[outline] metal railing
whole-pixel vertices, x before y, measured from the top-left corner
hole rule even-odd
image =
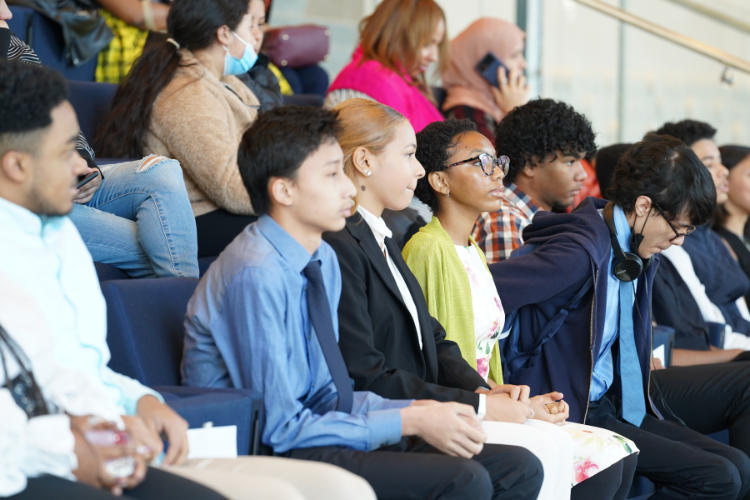
[[[700,14],[706,17],[734,28],[747,34],[750,34],[750,24],[730,16],[722,12],[713,9],[693,0],[667,0],[676,4]]]
[[[587,6],[602,13],[676,44],[717,61],[728,67],[750,74],[750,62],[709,45],[661,26],[623,10],[598,0],[574,0],[580,4]]]

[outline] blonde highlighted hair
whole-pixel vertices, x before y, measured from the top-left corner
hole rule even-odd
[[[446,23],[445,15],[441,7],[433,0],[383,0],[371,15],[361,20],[359,28],[364,61],[375,60],[401,76],[412,75],[419,65],[419,51],[429,43],[440,20]],[[438,71],[441,75],[446,70],[449,63],[449,41],[446,33],[438,48],[439,56]],[[436,100],[423,74],[414,79],[416,85],[425,96],[435,104]]]
[[[363,147],[375,155],[380,155],[393,140],[395,135],[395,129],[402,123],[406,122],[406,118],[400,113],[392,108],[372,100],[359,98],[346,100],[334,107],[332,111],[336,113],[341,126],[337,139],[344,153],[344,169],[346,174],[359,189],[355,176],[355,169],[353,155],[356,149]],[[357,209],[359,196],[358,191],[354,200],[355,204],[353,210]]]

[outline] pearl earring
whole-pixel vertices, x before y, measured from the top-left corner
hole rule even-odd
[[[372,172],[371,171],[367,171],[366,170],[365,175],[368,177],[372,175]]]
[[[447,194],[446,192],[446,197],[449,197],[450,195],[449,191]]]

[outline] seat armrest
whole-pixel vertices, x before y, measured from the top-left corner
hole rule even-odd
[[[215,389],[177,386],[157,386],[152,388],[164,397],[166,403],[188,422],[190,428],[199,428],[209,421],[215,426],[237,425],[237,449],[239,455],[259,455],[262,404],[262,400],[252,391],[241,389]]]

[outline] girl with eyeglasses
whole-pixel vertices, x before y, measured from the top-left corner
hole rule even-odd
[[[447,338],[458,344],[465,359],[491,387],[490,394],[503,388],[503,373],[499,342],[504,330],[505,312],[483,254],[471,236],[474,223],[481,213],[498,211],[504,202],[502,180],[510,165],[506,156],[497,156],[492,144],[471,121],[450,119],[442,123],[431,124],[417,135],[417,157],[427,174],[418,181],[415,195],[435,213],[431,222],[410,239],[403,251],[404,259],[422,287],[431,314],[446,328]],[[638,450],[630,440],[604,429],[566,422],[569,406],[562,400],[563,394],[554,392],[529,398],[527,388],[518,399],[527,401],[533,412],[526,425],[546,433],[573,450],[566,458],[558,460],[556,470],[545,469],[545,483],[539,498],[557,498],[568,492],[572,498],[626,499],[634,473]],[[490,425],[487,435],[492,439],[495,433]]]

